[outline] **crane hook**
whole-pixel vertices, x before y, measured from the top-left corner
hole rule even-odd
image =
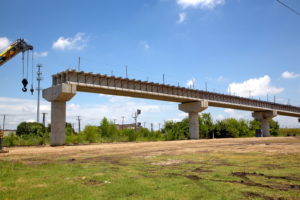
[[[25,92],[27,91],[27,88],[26,88],[28,84],[27,78],[26,80],[25,77],[22,81],[23,86],[22,91]]]
[[[33,95],[34,89],[33,90],[33,85],[31,85],[31,90],[30,88],[31,95]]]

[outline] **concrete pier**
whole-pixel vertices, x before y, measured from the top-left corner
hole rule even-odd
[[[66,102],[64,101],[52,101],[51,104],[51,133],[50,137],[51,141],[51,146],[55,146],[64,145],[65,143],[65,133],[66,113]]]
[[[60,146],[65,144],[65,135],[66,113],[66,102],[70,100],[76,93],[76,86],[69,84],[60,84],[62,85],[54,86],[43,91],[43,98],[51,102],[51,133],[50,137],[51,139],[51,146]]]
[[[267,137],[270,136],[270,132],[269,130],[270,126],[269,124],[269,120],[277,116],[277,111],[256,111],[258,112],[253,112],[252,115],[253,117],[261,122],[262,130],[263,137]]]
[[[199,128],[198,113],[208,108],[208,102],[203,100],[203,101],[194,102],[186,103],[179,104],[179,110],[180,110],[189,114],[189,127],[190,139],[199,139]]]

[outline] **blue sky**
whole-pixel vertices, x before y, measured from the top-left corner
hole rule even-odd
[[[43,65],[43,77],[42,88],[51,86],[51,75],[69,68],[77,68],[77,58],[81,56],[81,70],[89,72],[125,76],[125,67],[127,64],[130,78],[161,82],[164,73],[166,83],[188,87],[192,81],[197,89],[204,89],[206,82],[208,90],[224,93],[230,92],[235,95],[266,99],[267,93],[272,100],[275,94],[277,102],[300,106],[300,17],[279,4],[276,0],[150,0],[70,1],[9,0],[1,2],[1,18],[0,49],[4,49],[9,43],[19,38],[23,38],[35,48],[35,64],[39,63]],[[75,116],[81,115],[83,124],[98,124],[103,115],[120,123],[122,115],[126,117],[126,122],[132,122],[131,114],[137,108],[142,109],[141,122],[154,123],[156,128],[165,120],[180,120],[186,115],[177,110],[177,104],[157,101],[79,93],[68,103],[68,121],[76,123]],[[0,67],[0,114],[8,114],[6,127],[13,128],[22,120],[29,121],[35,120],[36,104],[36,93],[32,96],[28,93],[21,93],[22,66],[20,54]],[[210,108],[205,112],[211,112],[215,120],[231,117],[250,119],[252,113],[225,109]],[[282,126],[299,127],[296,118],[276,117]],[[286,0],[284,2],[296,10],[300,11],[300,1]],[[50,104],[43,100],[41,110],[50,114]]]

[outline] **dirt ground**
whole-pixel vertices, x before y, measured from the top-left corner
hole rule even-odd
[[[21,160],[25,161],[29,159],[32,163],[33,160],[41,161],[41,159],[45,161],[56,160],[64,157],[81,158],[90,158],[95,156],[112,157],[122,157],[122,158],[139,156],[143,157],[165,155],[178,155],[190,153],[223,152],[261,152],[265,154],[273,154],[300,153],[300,137],[269,137],[267,138],[239,138],[217,139],[188,140],[176,141],[143,142],[114,143],[96,144],[72,146],[50,147],[51,146],[29,147],[21,147],[5,148],[10,151],[7,153],[0,154],[0,160]]]

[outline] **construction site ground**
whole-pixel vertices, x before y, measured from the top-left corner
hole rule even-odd
[[[270,137],[266,138],[240,138],[147,142],[110,143],[54,147],[46,146],[5,148],[10,152],[0,154],[0,199],[300,199],[300,137]]]

